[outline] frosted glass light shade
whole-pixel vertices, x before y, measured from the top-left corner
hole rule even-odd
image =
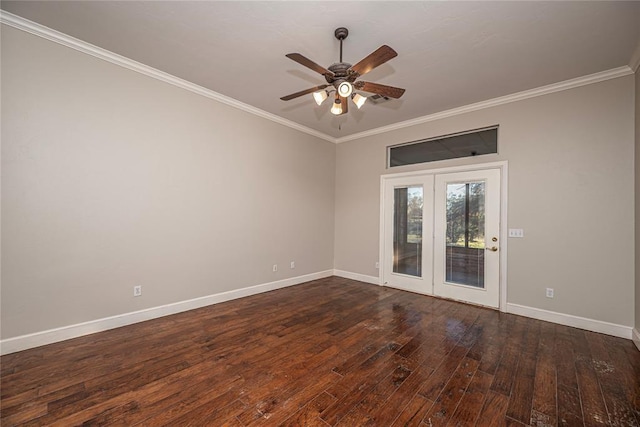
[[[359,110],[363,104],[366,102],[367,99],[368,98],[356,93],[355,92],[352,96],[352,100]]]
[[[313,93],[313,98],[319,107],[328,96],[326,90],[322,90]]]
[[[342,114],[342,109],[341,100],[338,98],[336,98],[332,107],[330,111],[331,111],[331,113],[335,115],[339,115]]]
[[[338,92],[341,97],[346,97],[350,96],[353,90],[353,86],[349,82],[343,81],[338,87]]]

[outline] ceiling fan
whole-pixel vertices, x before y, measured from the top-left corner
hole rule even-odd
[[[390,98],[399,98],[404,94],[405,89],[369,82],[363,81],[357,79],[377,67],[397,56],[397,52],[387,45],[382,46],[354,65],[342,61],[342,41],[348,37],[348,28],[340,27],[335,30],[334,35],[340,42],[340,62],[333,64],[327,68],[322,67],[299,53],[290,53],[285,56],[296,62],[324,76],[328,84],[324,84],[279,98],[286,101],[308,94],[312,93],[317,104],[321,105],[324,100],[328,98],[331,92],[335,91],[335,98],[331,112],[336,115],[348,113],[348,101],[350,97],[358,109],[365,103],[366,97],[355,92],[355,90],[376,94]]]

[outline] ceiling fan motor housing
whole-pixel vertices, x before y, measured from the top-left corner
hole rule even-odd
[[[328,83],[335,85],[345,81],[353,82],[357,76],[349,72],[352,65],[345,62],[335,63],[328,67],[328,70],[334,74],[325,74],[325,78]]]

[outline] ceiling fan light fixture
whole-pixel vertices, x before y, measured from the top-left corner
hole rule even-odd
[[[346,81],[342,81],[338,86],[337,90],[340,96],[345,98],[351,95],[353,88],[352,84]]]
[[[359,110],[366,101],[367,99],[368,98],[357,93],[353,93],[352,96],[351,96],[354,103],[357,107]]]
[[[359,110],[366,101],[367,97],[354,92],[357,90],[372,94],[387,99],[392,98],[396,99],[401,97],[406,89],[366,81],[358,80],[360,77],[397,56],[397,52],[387,45],[383,45],[358,62],[354,65],[343,61],[342,50],[343,41],[348,37],[348,29],[341,27],[335,30],[334,35],[340,42],[340,51],[339,62],[333,64],[326,68],[316,63],[299,53],[289,53],[284,56],[323,76],[326,83],[279,98],[285,102],[305,95],[312,94],[315,102],[319,107],[327,98],[335,95],[335,100],[330,110],[333,115],[340,115],[348,113],[349,105],[349,97]]]
[[[327,91],[325,90],[320,90],[322,91],[313,92],[313,97],[318,106],[319,106],[327,99],[328,95]]]
[[[332,107],[330,111],[331,111],[331,113],[335,115],[339,115],[343,112],[340,98],[338,97],[337,96]]]

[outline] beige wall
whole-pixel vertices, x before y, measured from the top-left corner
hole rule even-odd
[[[333,263],[335,145],[9,27],[2,26],[2,339],[87,321],[330,269]],[[133,285],[143,285],[143,297],[132,298]],[[280,266],[278,273],[271,272],[273,263]],[[295,260],[296,270],[289,269],[289,262]]]
[[[376,277],[375,263],[378,259],[380,174],[502,160],[509,162],[507,227],[525,229],[525,238],[508,240],[508,302],[628,326],[634,324],[634,201],[634,160],[633,75],[423,124],[387,133],[339,144],[337,148],[336,175],[335,268]],[[429,165],[385,169],[386,146],[495,124],[499,125],[499,154],[468,159],[437,162]],[[555,288],[555,299],[545,298],[545,287]]]
[[[636,250],[635,255],[635,327],[636,331],[640,331],[640,68],[635,71],[635,239],[636,237],[635,246]]]
[[[628,232],[634,225],[634,114],[634,76],[630,76],[424,124],[336,146],[200,96],[13,29],[2,26],[2,252],[1,335],[4,339],[333,268],[373,276],[377,275],[380,175],[385,173],[385,146],[499,123],[499,155],[472,159],[480,162],[502,160],[509,161],[509,227],[525,229],[525,238],[509,240],[508,302],[625,325],[634,324],[634,240]],[[429,166],[436,168],[472,163],[469,159],[439,162]],[[638,78],[636,73],[636,146],[638,141]],[[143,285],[143,297],[132,298],[132,286]],[[636,314],[640,313],[640,279],[635,292]],[[555,299],[544,298],[545,287],[555,287]],[[412,166],[392,170],[400,172],[424,168]],[[281,267],[277,273],[270,271],[275,262]],[[295,259],[296,271],[286,268]]]

